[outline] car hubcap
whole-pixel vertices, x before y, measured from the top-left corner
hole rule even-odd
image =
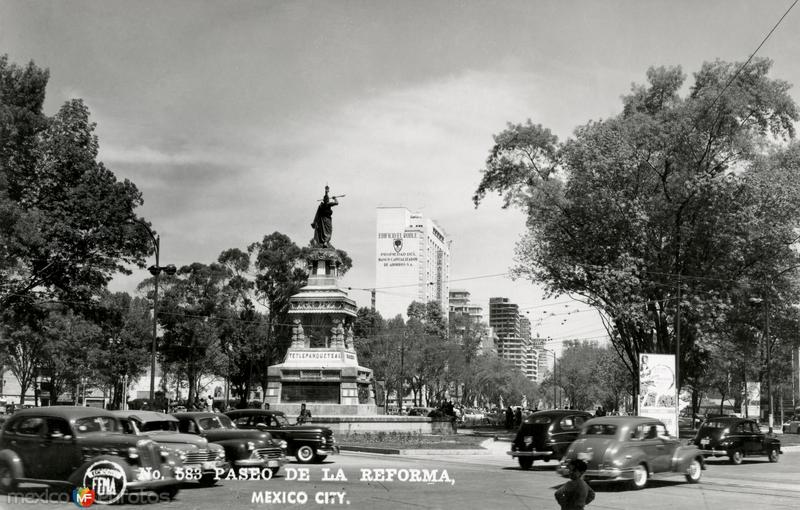
[[[634,482],[637,486],[641,486],[645,484],[647,476],[646,469],[642,466],[638,466],[634,472]]]
[[[688,474],[692,479],[696,479],[699,477],[701,468],[700,464],[697,460],[693,460],[688,469]]]
[[[297,455],[301,461],[310,461],[313,456],[313,451],[310,447],[306,446],[304,446],[297,450]]]

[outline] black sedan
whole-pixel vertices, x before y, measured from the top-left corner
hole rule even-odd
[[[524,420],[518,431],[508,454],[517,459],[521,468],[528,469],[532,466],[535,459],[541,459],[548,463],[551,459],[559,460],[579,434],[583,423],[592,418],[592,414],[584,411],[570,410],[550,410],[534,412]]]
[[[761,456],[766,456],[770,462],[777,462],[781,453],[780,441],[773,437],[769,437],[762,432],[758,424],[755,420],[733,417],[720,417],[706,420],[690,443],[696,445],[706,457],[728,456],[732,464],[741,464],[744,457]]]

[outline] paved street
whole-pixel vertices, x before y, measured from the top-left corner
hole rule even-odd
[[[198,509],[315,508],[346,506],[357,509],[450,508],[467,509],[501,508],[505,510],[557,508],[552,492],[564,481],[554,473],[555,463],[537,464],[529,471],[521,471],[505,452],[509,443],[496,442],[487,455],[411,456],[390,456],[355,453],[347,453],[334,457],[334,461],[308,467],[309,481],[288,480],[287,474],[304,466],[290,462],[277,479],[269,481],[225,481],[213,488],[185,487],[174,502],[143,505],[125,505],[118,508]],[[607,485],[594,486],[598,496],[589,508],[606,509],[673,509],[677,508],[718,509],[796,508],[800,490],[796,483],[796,475],[800,470],[800,451],[792,451],[782,455],[780,463],[770,464],[764,460],[745,461],[742,466],[731,466],[724,460],[711,460],[700,485],[688,485],[680,477],[654,481],[643,491],[631,491],[619,486]],[[449,478],[451,482],[386,481],[390,469],[396,469],[395,478],[415,477],[413,470],[426,470],[437,479]],[[3,508],[27,508],[32,503],[10,502],[2,495]],[[362,480],[362,469],[368,469],[374,480]],[[346,480],[333,480],[340,468]],[[328,469],[330,480],[323,480],[324,469]],[[46,506],[63,507],[63,503],[53,503]]]

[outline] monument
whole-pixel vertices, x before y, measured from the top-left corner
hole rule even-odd
[[[296,417],[303,402],[311,412],[313,417],[377,415],[372,370],[359,365],[353,337],[353,320],[357,314],[356,304],[338,285],[339,271],[342,263],[340,255],[331,243],[332,229],[332,207],[338,205],[337,197],[330,197],[327,185],[312,224],[314,236],[310,244],[307,259],[309,277],[307,285],[290,298],[289,315],[292,321],[292,341],[283,363],[269,367],[266,399],[272,409],[282,410],[291,418]]]

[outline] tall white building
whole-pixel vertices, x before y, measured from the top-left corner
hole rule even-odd
[[[407,308],[412,301],[423,302],[436,301],[441,304],[444,317],[448,315],[449,307],[450,248],[451,241],[444,230],[434,221],[425,217],[420,213],[413,213],[404,207],[378,207],[377,212],[376,259],[376,308],[384,318],[389,319],[399,314],[406,316]]]

